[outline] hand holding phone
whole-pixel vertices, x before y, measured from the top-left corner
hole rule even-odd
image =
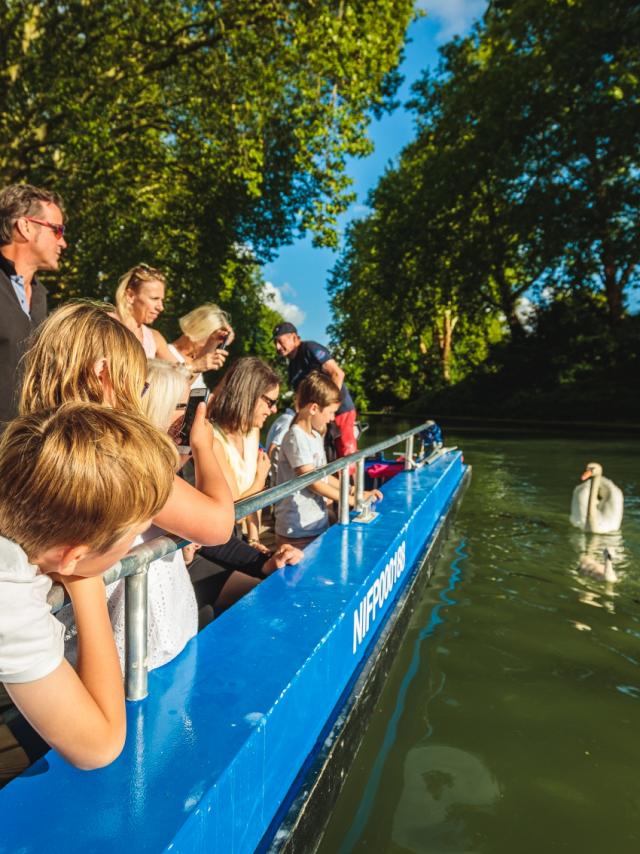
[[[191,390],[185,413],[183,424],[179,435],[181,447],[189,446],[191,432],[199,403],[206,403],[209,396],[209,390],[205,388],[197,388]]]

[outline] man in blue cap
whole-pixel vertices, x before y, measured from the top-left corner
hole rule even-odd
[[[295,392],[300,382],[312,371],[321,370],[333,381],[340,390],[341,396],[341,404],[335,416],[335,422],[340,431],[340,436],[334,439],[338,457],[346,456],[357,451],[357,442],[355,434],[356,409],[344,379],[344,372],[337,363],[328,349],[315,341],[302,341],[295,326],[289,322],[283,322],[275,327],[272,335],[278,355],[288,358],[288,376],[290,385]]]

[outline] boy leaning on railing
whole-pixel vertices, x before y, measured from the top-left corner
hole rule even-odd
[[[167,500],[173,484],[176,456],[172,443],[143,418],[91,403],[70,403],[58,409],[34,413],[11,422],[0,440],[0,679],[16,707],[35,731],[72,764],[87,770],[113,762],[123,748],[126,727],[123,681],[107,609],[102,573],[128,551],[135,536],[145,530]],[[78,637],[77,671],[64,658],[64,627],[51,613],[46,597],[53,579],[63,582],[74,608]],[[28,764],[10,726],[0,728],[0,786]],[[80,561],[83,575],[74,574]]]

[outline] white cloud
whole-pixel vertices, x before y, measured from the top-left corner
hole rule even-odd
[[[297,326],[303,323],[305,319],[305,313],[297,304],[286,302],[282,293],[291,293],[295,294],[291,286],[286,284],[279,288],[271,282],[265,282],[263,289],[263,301],[270,307],[282,315],[285,320],[290,322]]]
[[[475,20],[482,16],[487,6],[487,0],[418,0],[416,7],[424,11],[441,25],[437,37],[439,42],[446,42],[455,35],[465,35]]]

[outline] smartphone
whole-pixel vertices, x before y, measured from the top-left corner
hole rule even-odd
[[[198,404],[202,402],[206,403],[209,396],[209,390],[205,388],[197,388],[191,390],[185,413],[184,420],[180,433],[180,437],[181,447],[189,446],[189,439]]]
[[[216,350],[226,350],[227,348],[227,344],[229,340],[230,336],[230,333],[225,336],[225,337],[223,341],[216,347]]]

